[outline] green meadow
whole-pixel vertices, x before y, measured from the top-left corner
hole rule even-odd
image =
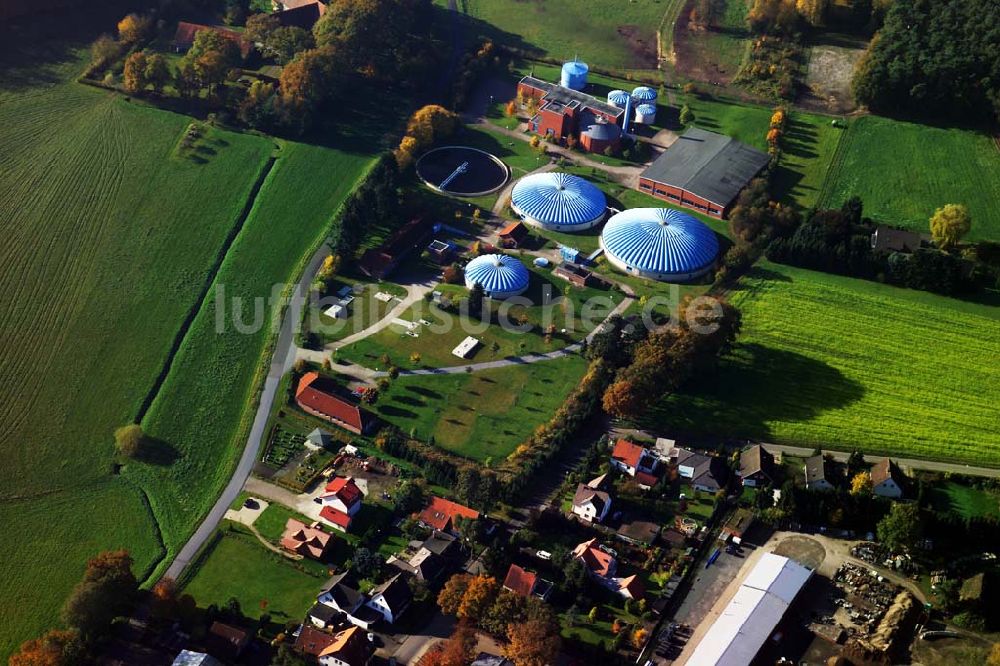
[[[852,196],[862,197],[865,214],[880,222],[923,232],[929,232],[929,220],[935,209],[949,203],[959,203],[968,206],[972,217],[972,229],[967,238],[1000,240],[1000,145],[988,134],[965,129],[933,127],[875,116],[865,116],[852,121],[834,160],[822,189],[821,205],[836,207]]]
[[[662,401],[647,421],[678,434],[745,437],[780,443],[862,450],[866,452],[995,465],[1000,451],[1000,417],[995,407],[1000,399],[1000,309],[864,281],[770,264],[755,269],[731,298],[743,311],[743,331],[735,350],[721,362],[719,371],[695,380],[685,390]]]

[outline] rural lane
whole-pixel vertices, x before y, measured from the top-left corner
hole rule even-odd
[[[330,251],[325,243],[314,254],[296,286],[284,315],[270,366],[259,401],[256,414],[245,446],[236,468],[228,484],[204,520],[178,553],[163,576],[177,580],[191,561],[213,533],[232,503],[240,493],[255,463],[268,419],[281,378],[292,366],[296,357],[295,332],[308,289],[315,274]]]

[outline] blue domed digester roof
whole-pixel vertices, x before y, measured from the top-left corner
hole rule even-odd
[[[465,282],[467,287],[471,289],[477,282],[481,285],[487,295],[493,298],[504,298],[518,295],[527,290],[529,283],[529,273],[523,264],[516,258],[500,254],[486,254],[473,259],[467,266],[465,270]]]
[[[549,172],[526,176],[516,183],[512,191],[511,206],[516,213],[529,222],[551,229],[569,231],[588,229],[600,222],[606,209],[606,198],[602,191],[584,179],[570,174]]]
[[[608,103],[619,108],[624,108],[628,103],[630,99],[629,93],[623,90],[614,90],[609,92],[607,97]]]
[[[652,104],[648,104],[644,103],[637,106],[636,109],[636,113],[640,115],[646,115],[655,116],[656,112],[656,106]]]
[[[632,97],[637,103],[652,102],[656,100],[657,96],[656,90],[645,86],[641,86],[635,88],[632,92]]]
[[[661,208],[635,208],[616,214],[606,224],[601,237],[601,243],[612,263],[621,270],[658,279],[688,279],[699,276],[711,268],[719,250],[718,240],[710,228],[692,216],[676,210]]]

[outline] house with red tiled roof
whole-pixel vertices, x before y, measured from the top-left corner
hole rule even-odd
[[[317,498],[323,507],[319,515],[336,529],[347,532],[352,521],[361,508],[364,495],[352,477],[344,477],[336,476],[324,487],[324,493]]]
[[[503,588],[520,597],[525,597],[535,596],[546,601],[553,587],[551,583],[540,578],[537,573],[528,571],[515,564],[511,564],[504,580]]]
[[[369,662],[375,647],[368,639],[364,631],[356,625],[337,633],[332,636],[333,641],[319,653],[317,661],[322,666],[363,666]]]
[[[658,458],[655,454],[644,447],[621,438],[616,443],[612,452],[611,459],[612,466],[627,475],[636,478],[641,486],[652,487],[658,480],[657,470]]]
[[[362,434],[367,428],[367,421],[359,406],[345,397],[339,396],[339,388],[334,381],[313,371],[302,376],[297,386],[295,396],[296,403],[303,411],[328,421],[355,434]]]
[[[307,625],[303,625],[294,644],[294,649],[301,654],[310,656],[317,659],[321,652],[331,645],[334,641],[334,635]]]
[[[505,226],[498,234],[499,241],[502,246],[509,249],[515,248],[519,248],[529,236],[529,231],[524,223],[520,221],[513,221]]]
[[[203,31],[211,31],[234,43],[238,48],[242,58],[246,59],[253,45],[242,33],[223,27],[206,25],[188,22],[180,21],[174,36],[173,47],[176,52],[186,52],[194,43],[197,34]]]
[[[599,547],[596,537],[578,545],[573,552],[573,557],[583,562],[588,572],[593,576],[601,578],[613,578],[617,568],[617,562],[615,556]]]
[[[316,527],[309,526],[302,522],[293,518],[288,518],[280,543],[287,550],[317,560],[323,560],[327,554],[330,546],[331,535]]]
[[[639,600],[645,596],[645,589],[643,583],[636,574],[631,576],[615,579],[618,586],[618,594],[628,599]]]
[[[282,27],[297,27],[309,31],[324,14],[327,9],[326,5],[316,0],[308,0],[304,2],[289,2],[287,7],[275,12],[272,16],[276,18]]]
[[[418,522],[428,528],[452,534],[457,536],[457,531],[454,520],[459,517],[471,520],[477,520],[480,516],[479,512],[455,502],[432,495],[429,503],[418,516]]]

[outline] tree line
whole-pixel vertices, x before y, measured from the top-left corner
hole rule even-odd
[[[1000,119],[1000,7],[996,0],[896,0],[888,9],[882,29],[871,42],[855,73],[852,86],[856,100],[875,111],[956,120]]]

